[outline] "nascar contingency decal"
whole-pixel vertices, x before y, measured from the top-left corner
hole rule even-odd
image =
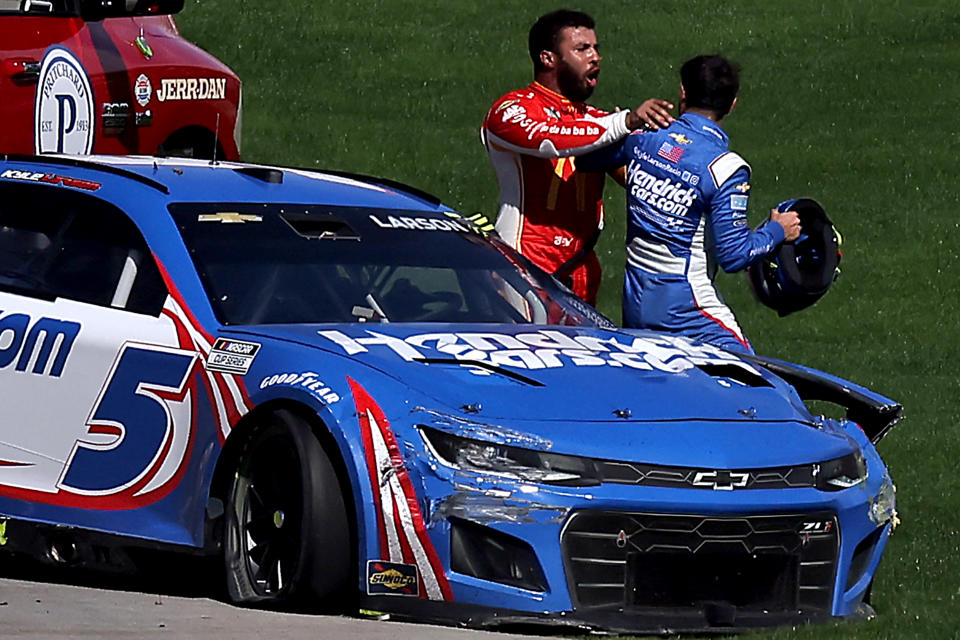
[[[419,596],[419,585],[418,574],[416,565],[412,565],[373,560],[367,562],[367,595],[383,594],[388,595],[396,595]]]
[[[207,360],[207,370],[234,374],[245,375],[248,371],[261,346],[259,343],[248,342],[220,337],[218,337],[210,350]]]
[[[262,390],[272,386],[279,385],[304,389],[309,391],[324,403],[329,405],[340,401],[340,395],[331,389],[329,385],[322,381],[317,373],[311,372],[277,373],[263,378],[258,387]]]

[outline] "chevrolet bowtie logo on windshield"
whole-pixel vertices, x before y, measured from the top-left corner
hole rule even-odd
[[[692,484],[699,487],[709,487],[715,490],[732,490],[735,488],[741,488],[746,486],[749,475],[746,473],[739,473],[726,470],[716,470],[714,471],[702,471],[695,474]]]
[[[217,222],[226,224],[233,223],[258,222],[262,222],[262,217],[254,214],[242,214],[235,212],[220,212],[211,214],[202,214],[198,215],[198,222]]]

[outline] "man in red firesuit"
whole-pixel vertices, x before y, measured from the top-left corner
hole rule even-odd
[[[529,31],[529,51],[534,64],[534,82],[525,88],[505,94],[492,105],[481,128],[481,136],[497,176],[500,195],[496,228],[501,238],[546,271],[554,274],[584,300],[595,306],[602,268],[593,249],[603,225],[603,190],[605,174],[577,172],[575,157],[620,140],[633,130],[643,127],[654,129],[668,126],[674,119],[668,111],[674,105],[662,100],[650,99],[632,111],[606,112],[585,103],[597,85],[601,62],[593,18],[583,12],[560,10],[541,16]]]

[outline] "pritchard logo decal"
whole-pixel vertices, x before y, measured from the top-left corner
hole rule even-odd
[[[419,587],[417,573],[417,567],[413,565],[395,563],[379,560],[367,562],[367,591],[368,595],[380,594],[414,596],[419,596]]]
[[[89,154],[93,148],[94,128],[94,107],[93,94],[87,72],[77,58],[67,49],[54,45],[47,50],[42,60],[35,100],[35,152],[39,154],[46,153]]]

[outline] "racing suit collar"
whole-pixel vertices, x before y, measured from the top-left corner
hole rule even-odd
[[[729,137],[720,125],[716,122],[706,117],[696,113],[686,112],[680,116],[679,120],[683,122],[698,132],[702,132],[711,134],[717,137],[725,144],[729,144]]]
[[[583,113],[586,108],[585,103],[579,102],[573,102],[561,94],[550,89],[535,81],[530,84],[528,88],[554,103],[565,111],[572,113]]]

